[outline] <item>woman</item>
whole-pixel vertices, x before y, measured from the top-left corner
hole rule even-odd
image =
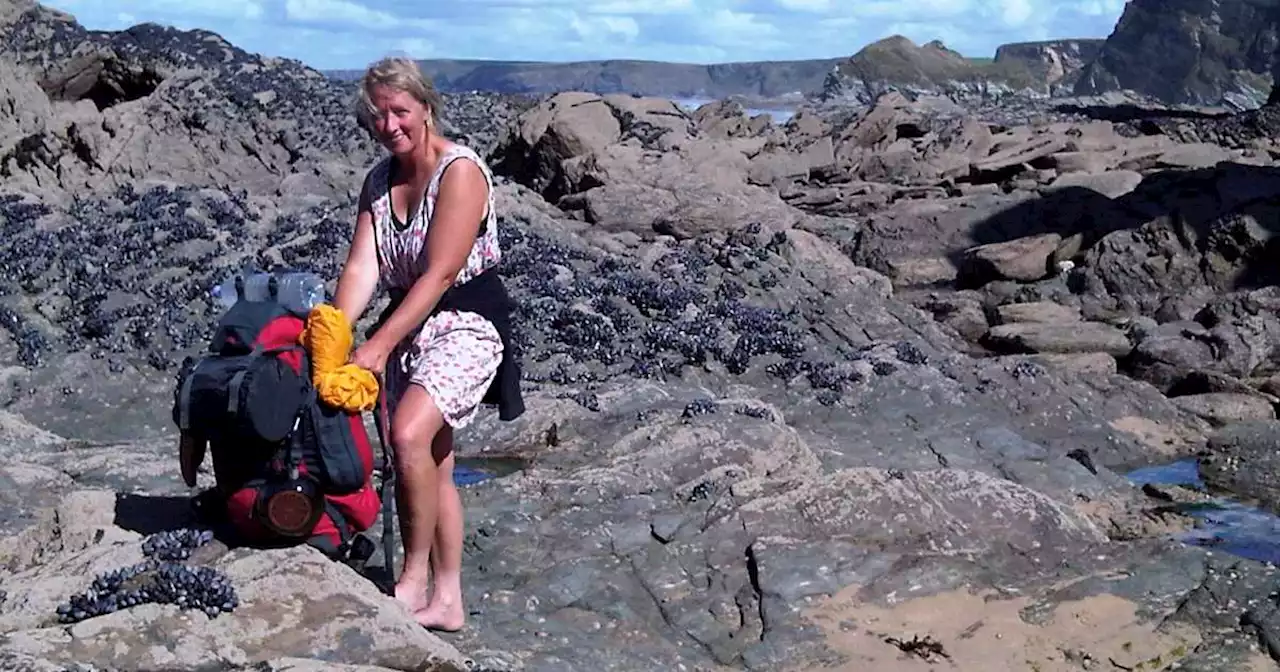
[[[509,303],[495,266],[500,259],[491,172],[476,153],[437,134],[442,99],[411,59],[388,58],[371,65],[362,79],[357,112],[361,124],[391,152],[370,169],[363,184],[354,236],[336,290],[335,305],[354,324],[365,311],[379,282],[388,288],[392,300],[365,342],[353,351],[350,361],[383,376],[397,480],[396,497],[406,559],[394,593],[428,629],[458,631],[465,621],[460,582],[463,520],[460,499],[453,480],[453,432],[470,424],[480,403],[497,404],[501,420],[512,420],[523,412],[516,367],[508,342]]]

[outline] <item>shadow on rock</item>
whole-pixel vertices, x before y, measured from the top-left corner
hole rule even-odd
[[[1146,107],[1134,104],[1101,105],[1089,105],[1066,103],[1053,107],[1055,111],[1068,114],[1080,115],[1091,119],[1119,123],[1128,123],[1162,119],[1218,120],[1231,116],[1230,112],[1211,112],[1194,109],[1174,109]]]
[[[114,525],[144,535],[195,525],[200,521],[192,506],[190,498],[183,496],[127,494],[121,493],[116,496]]]
[[[1043,193],[1040,197],[1025,201],[983,220],[972,229],[971,238],[977,246],[998,244],[1022,238],[1052,234],[1064,238],[1078,234],[1099,236],[1101,231],[1109,231],[1126,226],[1136,226],[1142,223],[1140,215],[1127,209],[1123,203],[1087,186],[1070,186]],[[960,268],[972,275],[961,276],[970,285],[979,285],[990,279],[981,275],[977,268],[965,268],[967,253],[963,250],[952,253],[952,260]]]
[[[116,494],[113,525],[146,536],[162,532],[187,528],[209,529],[225,549],[276,550],[305,545],[286,542],[271,544],[249,541],[237,534],[212,501],[210,490],[201,496],[191,497],[168,495]],[[391,563],[387,561],[381,544],[388,540],[382,536],[382,522],[380,518],[373,528],[354,538],[350,554],[329,558],[347,565],[372,584],[383,594],[391,594],[396,577],[389,571],[397,559],[393,546]]]
[[[969,233],[978,246],[951,255],[960,272],[957,284],[970,289],[1001,278],[1032,282],[1049,277],[1064,261],[1079,266],[1067,280],[1074,294],[1095,293],[1119,297],[1155,297],[1155,301],[1173,294],[1207,286],[1225,291],[1263,287],[1280,281],[1280,273],[1271,261],[1278,247],[1273,235],[1280,230],[1280,168],[1223,161],[1209,167],[1153,172],[1143,175],[1136,171],[1160,167],[1171,158],[1152,156],[1101,174],[1067,174],[1043,189],[1040,197],[1024,201],[977,223]],[[1185,163],[1195,163],[1196,146],[1183,146]],[[1068,177],[1073,184],[1054,187]]]

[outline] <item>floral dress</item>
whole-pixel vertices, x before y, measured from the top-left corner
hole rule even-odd
[[[441,311],[428,319],[417,333],[411,334],[395,347],[388,359],[385,377],[389,413],[394,417],[396,406],[409,384],[418,384],[426,390],[451,427],[462,428],[472,421],[483,397],[494,379],[503,355],[503,343],[495,326],[479,314],[462,311]],[[392,157],[387,157],[373,167],[370,184],[377,186],[372,198],[372,212],[381,283],[385,287],[407,291],[426,270],[427,262],[424,247],[443,173],[454,160],[471,160],[481,168],[489,187],[484,233],[477,238],[454,284],[460,284],[495,266],[501,258],[493,191],[493,175],[485,163],[472,149],[454,144],[442,155],[428,184],[423,204],[409,222],[399,226],[392,214],[390,192]]]

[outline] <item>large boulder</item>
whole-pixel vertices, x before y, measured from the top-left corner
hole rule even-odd
[[[552,202],[604,230],[663,234],[686,238],[712,232],[722,232],[748,222],[757,222],[771,229],[784,229],[810,217],[782,202],[774,190],[751,183],[753,159],[775,141],[770,134],[730,134],[723,130],[724,115],[701,116],[710,131],[705,136],[695,119],[668,100],[617,95],[600,96],[581,92],[567,92],[555,95],[522,115],[494,150],[494,169],[537,191]],[[762,174],[790,175],[791,171],[774,166],[756,169],[757,182]],[[830,163],[831,158],[817,151],[808,159],[819,165]],[[795,172],[808,174],[807,168],[797,167]]]
[[[27,85],[9,105],[48,111],[19,133],[0,127],[0,169],[6,177],[6,188],[57,199],[90,191],[109,192],[147,179],[247,191],[256,195],[304,200],[343,194],[359,186],[359,169],[374,157],[375,143],[355,125],[349,88],[298,62],[251,55],[206,30],[183,31],[146,23],[118,32],[89,32],[70,17],[36,5],[12,13],[5,26],[4,57],[20,66],[5,75],[39,84],[40,94]]]
[[[1094,60],[1083,69],[1075,88],[1076,94],[1093,94],[1118,90],[1134,90],[1171,103],[1215,105],[1226,103],[1245,108],[1257,107],[1269,99],[1277,41],[1278,6],[1269,0],[1236,0],[1225,2],[1137,0],[1126,4],[1120,20]]]

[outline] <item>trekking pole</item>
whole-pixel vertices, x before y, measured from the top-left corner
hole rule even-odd
[[[394,503],[395,489],[394,456],[390,441],[389,421],[385,375],[377,374],[378,389],[377,431],[382,449],[383,460],[382,475],[382,500],[381,504],[383,524],[382,541],[385,568],[390,581],[389,590],[393,591],[396,580],[394,542],[395,536],[394,521],[395,501]]]

